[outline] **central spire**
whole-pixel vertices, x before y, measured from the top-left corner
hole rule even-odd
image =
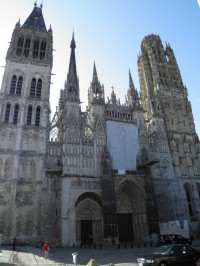
[[[73,31],[72,38],[70,48],[71,48],[70,63],[69,65],[68,78],[74,79],[74,80],[77,84],[77,75],[76,66],[75,51],[76,45],[74,37],[74,33]]]
[[[74,36],[74,32],[73,31],[71,43],[70,45],[71,51],[69,67],[67,78],[66,86],[67,100],[80,102],[79,97],[79,83],[77,75],[76,64],[75,51],[76,45]]]

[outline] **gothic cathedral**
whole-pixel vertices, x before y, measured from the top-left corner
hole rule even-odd
[[[50,119],[50,90],[53,59],[53,33],[51,27],[47,30],[42,12],[42,6],[35,5],[33,10],[22,26],[18,21],[13,31],[6,57],[6,63],[0,93],[0,231],[3,235],[4,243],[10,243],[10,239],[15,235],[20,243],[36,243],[40,240],[48,240],[51,244],[63,246],[137,242],[145,242],[151,234],[159,234],[165,227],[169,231],[176,227],[177,232],[186,229],[190,235],[196,236],[200,231],[200,143],[195,128],[192,111],[187,89],[183,82],[175,56],[169,44],[164,47],[158,35],[148,35],[142,41],[140,54],[138,58],[138,69],[140,85],[140,95],[137,91],[130,72],[128,73],[129,87],[123,105],[114,92],[105,100],[104,87],[98,79],[96,65],[93,66],[92,80],[88,90],[88,106],[85,111],[81,111],[79,81],[77,73],[75,52],[76,46],[74,34],[72,34],[70,59],[67,77],[63,88],[60,92],[58,106],[54,115]]]

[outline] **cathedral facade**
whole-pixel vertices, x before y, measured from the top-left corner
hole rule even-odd
[[[138,70],[140,85],[140,95],[136,90],[132,77],[129,71],[129,87],[126,94],[125,103],[121,104],[114,91],[105,101],[104,88],[98,78],[96,65],[94,64],[91,82],[88,91],[88,106],[85,111],[81,111],[79,82],[77,73],[75,52],[76,44],[73,33],[71,43],[71,53],[67,77],[59,98],[58,107],[50,120],[50,89],[53,60],[53,35],[51,27],[47,30],[42,12],[42,6],[35,5],[33,10],[23,25],[16,23],[6,57],[6,62],[0,94],[0,231],[3,235],[5,244],[15,235],[20,243],[35,243],[40,240],[47,240],[53,244],[67,246],[112,243],[145,242],[151,234],[159,234],[162,224],[184,221],[190,234],[195,236],[199,233],[200,217],[200,143],[195,128],[191,105],[188,99],[188,91],[183,82],[174,53],[169,44],[164,47],[158,34],[146,36],[141,43],[141,52],[138,58]]]

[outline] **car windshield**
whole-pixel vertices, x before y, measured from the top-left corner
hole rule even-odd
[[[171,247],[169,246],[162,246],[158,247],[157,249],[155,249],[153,253],[156,254],[166,255],[170,253]]]

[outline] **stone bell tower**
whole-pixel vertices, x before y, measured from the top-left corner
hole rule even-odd
[[[42,5],[39,6],[35,3],[33,10],[25,22],[21,25],[20,20],[16,23],[6,57],[6,62],[0,95],[0,178],[4,178],[5,191],[10,190],[12,196],[4,192],[3,201],[9,206],[5,209],[0,207],[0,216],[4,225],[5,234],[10,230],[10,234],[17,235],[20,239],[35,237],[41,234],[42,199],[42,184],[45,176],[44,167],[46,152],[46,141],[48,137],[47,129],[49,121],[50,109],[49,99],[50,93],[50,85],[52,65],[52,50],[53,40],[51,28],[47,31],[42,12]]]
[[[141,49],[141,55],[138,59],[138,65],[141,90],[141,99],[143,106],[145,119],[151,147],[150,156],[159,162],[152,167],[154,179],[156,198],[159,214],[160,221],[166,221],[182,219],[187,219],[190,226],[194,229],[197,227],[199,216],[198,200],[199,186],[196,180],[200,177],[199,146],[199,140],[195,130],[194,121],[190,103],[188,99],[188,92],[186,87],[183,83],[180,71],[173,50],[168,43],[164,49],[159,36],[155,35],[149,35],[142,40]]]
[[[138,59],[138,67],[141,90],[141,101],[143,106],[144,116],[150,144],[148,155],[152,161],[158,162],[152,166],[153,179],[155,190],[159,221],[167,221],[186,218],[183,210],[183,206],[180,201],[179,210],[177,210],[177,201],[179,197],[179,189],[171,158],[170,150],[166,126],[163,104],[163,99],[166,94],[170,95],[170,85],[161,83],[160,75],[167,76],[169,69],[166,59],[165,52],[159,36],[155,35],[152,35],[145,37],[141,45],[141,55]]]

